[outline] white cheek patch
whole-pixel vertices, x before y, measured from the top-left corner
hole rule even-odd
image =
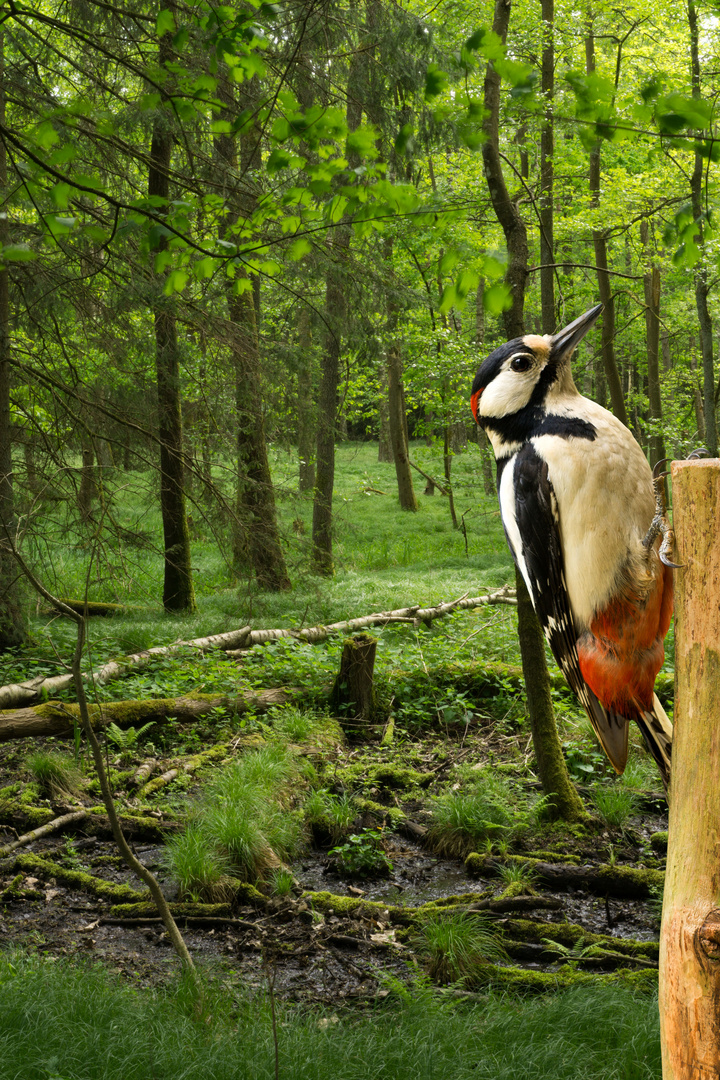
[[[523,555],[522,541],[516,520],[515,505],[514,472],[516,456],[513,456],[504,468],[502,474],[499,491],[499,500],[502,519],[515,559],[525,581],[530,597],[533,598],[533,592],[526,563]]]
[[[537,383],[537,370],[531,367],[527,372],[515,372],[509,369],[502,370],[489,384],[484,390],[479,401],[479,415],[500,418],[517,412],[528,404]]]

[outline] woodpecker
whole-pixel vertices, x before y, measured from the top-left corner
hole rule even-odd
[[[501,515],[509,547],[525,582],[548,643],[568,683],[579,698],[615,771],[621,775],[627,762],[629,719],[637,722],[668,789],[672,727],[654,691],[654,681],[664,659],[664,641],[672,614],[672,537],[665,512],[662,478],[655,479],[643,451],[629,431],[613,414],[577,392],[570,367],[571,354],[599,316],[603,306],[598,304],[554,335],[527,335],[500,346],[481,364],[472,386],[471,407],[477,423],[486,430],[495,454]]]

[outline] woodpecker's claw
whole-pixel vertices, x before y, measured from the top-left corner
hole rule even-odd
[[[709,452],[706,448],[701,446],[692,451],[687,457],[686,460],[693,460],[704,456],[708,457],[710,456]]]
[[[674,533],[669,523],[666,504],[664,479],[670,474],[666,471],[659,471],[664,464],[671,459],[665,458],[657,462],[653,470],[653,483],[656,507],[655,514],[647,534],[642,542],[648,552],[652,547],[659,533],[663,538],[658,551],[658,557],[663,564],[671,569],[681,568],[683,564],[675,563],[670,557],[674,552]]]

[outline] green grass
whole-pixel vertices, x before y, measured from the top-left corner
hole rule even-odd
[[[276,1002],[280,1080],[629,1080],[659,1080],[661,1075],[657,998],[618,987],[579,989],[544,998],[524,1001],[490,995],[462,1008],[422,989],[390,996],[384,1004],[353,1014],[296,1009]],[[273,1033],[268,999],[243,997],[236,983],[226,980],[209,993],[199,1018],[191,1020],[192,1004],[182,987],[159,995],[116,983],[98,967],[73,967],[34,955],[0,954],[0,1080],[209,1080],[273,1080],[275,1073]]]
[[[609,826],[620,827],[626,825],[630,817],[637,812],[639,803],[637,792],[630,787],[624,787],[617,783],[612,783],[608,786],[596,786],[592,793],[592,800],[602,820]]]
[[[281,744],[270,744],[248,752],[219,772],[190,809],[188,826],[183,832],[168,839],[163,862],[178,884],[181,896],[215,901],[224,898],[236,880],[254,881],[267,878],[279,867],[280,863],[297,853],[303,839],[302,814],[290,809],[292,790],[300,786],[300,772],[297,760],[287,747]]]
[[[452,983],[471,984],[474,975],[489,961],[495,962],[507,959],[500,933],[483,915],[473,915],[463,912],[440,912],[429,916],[422,926],[415,943],[418,953],[425,958],[429,977],[440,985]]]
[[[490,768],[475,772],[472,784],[466,784],[458,791],[451,790],[433,800],[431,824],[428,835],[429,846],[438,853],[452,857],[466,856],[470,851],[477,850],[489,839],[509,839],[527,825],[531,809],[528,805],[519,805],[517,791],[512,790],[505,779],[494,774]]]
[[[46,795],[51,797],[78,796],[82,786],[82,779],[80,771],[74,760],[66,754],[52,751],[38,751],[28,757],[26,761],[26,767]]]

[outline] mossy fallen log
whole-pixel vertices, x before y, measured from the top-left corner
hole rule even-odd
[[[128,885],[109,882],[82,871],[69,869],[59,864],[31,853],[16,853],[8,859],[1,862],[0,867],[4,872],[26,871],[44,879],[53,878],[67,886],[81,890],[102,898],[129,903],[137,903],[145,900],[148,894],[147,890],[139,891]]]
[[[89,617],[108,617],[141,613],[148,610],[136,605],[126,605],[117,603],[79,600],[64,598],[59,598],[60,602],[78,614]],[[63,614],[62,609],[54,609]]]
[[[183,723],[189,723],[206,716],[218,708],[223,708],[231,713],[242,714],[248,711],[263,712],[274,706],[300,700],[303,695],[302,690],[277,688],[235,697],[224,695],[203,695],[110,702],[89,706],[90,720],[96,729],[113,722],[121,729],[150,722],[162,723],[170,719]],[[73,703],[51,701],[20,709],[0,711],[0,742],[29,737],[48,736],[68,737],[73,734],[75,725],[80,725],[79,707]]]
[[[175,918],[188,917],[230,917],[238,903],[258,907],[265,907],[268,899],[252,885],[248,883],[238,883],[235,889],[235,901],[233,905],[225,903],[177,902],[168,904],[172,913]],[[119,903],[112,906],[109,914],[116,918],[136,918],[153,917],[157,915],[157,910],[154,904],[144,899],[134,902]]]
[[[656,941],[640,941],[594,933],[576,924],[565,922],[560,923],[539,921],[509,917],[497,921],[496,925],[502,928],[504,935],[518,942],[531,943],[540,943],[550,941],[569,949],[582,944],[589,947],[593,946],[620,955],[657,962],[660,944]]]
[[[662,888],[665,874],[658,870],[615,865],[585,866],[546,863],[517,856],[510,856],[501,860],[471,852],[465,862],[466,873],[475,876],[498,876],[508,861],[521,863],[532,867],[537,880],[545,886],[556,891],[564,891],[570,888],[585,890],[599,896],[610,896],[620,899],[645,898],[650,896],[652,888]]]
[[[622,968],[609,973],[580,972],[570,964],[564,965],[552,972],[533,970],[515,966],[501,966],[488,963],[480,966],[471,978],[467,980],[467,985],[475,989],[485,988],[505,991],[520,995],[552,992],[578,986],[601,986],[619,983],[640,990],[652,991],[657,989],[658,976],[656,970],[644,969],[640,971]]]

